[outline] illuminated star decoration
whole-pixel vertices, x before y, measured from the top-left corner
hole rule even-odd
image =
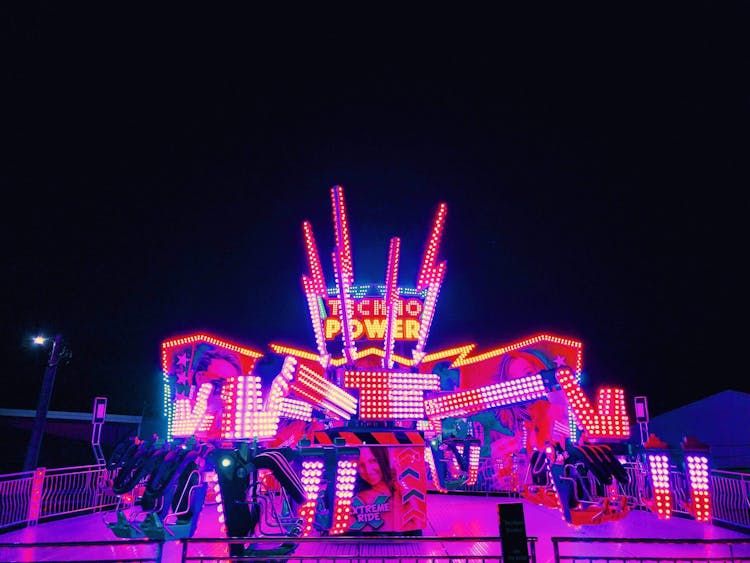
[[[560,367],[565,366],[567,365],[566,360],[563,356],[559,355],[557,355],[554,360],[556,367]]]
[[[184,352],[182,353],[177,355],[176,364],[181,367],[186,367],[188,359],[186,354],[188,353]]]
[[[175,393],[178,398],[187,398],[187,394],[189,393],[189,374],[188,369],[189,355],[187,351],[177,354],[175,361],[175,370],[174,375],[176,379],[175,386]]]

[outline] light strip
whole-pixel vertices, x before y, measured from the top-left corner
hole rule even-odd
[[[343,189],[339,184],[331,188],[331,192],[334,222],[335,228],[335,243],[339,251],[341,258],[342,271],[345,275],[348,287],[354,284],[352,256],[348,222]]]
[[[298,364],[297,359],[292,356],[287,356],[284,360],[279,374],[273,380],[265,402],[265,410],[274,413],[279,414],[283,398],[287,396],[289,392],[289,383],[293,380]]]
[[[348,364],[353,365],[357,357],[356,350],[356,345],[353,336],[352,325],[354,314],[354,303],[349,294],[349,287],[348,276],[344,270],[343,260],[341,251],[338,247],[332,254],[335,276],[335,280],[338,288],[340,301],[342,310],[340,315],[341,329],[344,356]]]
[[[390,240],[386,277],[386,288],[385,304],[387,319],[384,342],[384,355],[382,365],[389,369],[393,367],[393,354],[395,342],[395,326],[397,315],[397,311],[396,306],[398,297],[397,288],[397,284],[400,249],[400,240],[397,236]]]
[[[556,371],[556,377],[576,418],[579,427],[584,428],[590,437],[623,439],[630,437],[630,425],[625,402],[624,391],[619,388],[606,387],[599,389],[596,404],[596,408],[590,403],[570,368],[561,368]]]
[[[319,256],[318,250],[310,222],[304,220],[303,225],[303,233],[305,241],[306,254],[307,256],[312,287],[311,288],[317,296],[326,297],[326,284],[324,278],[321,262]]]
[[[286,345],[272,343],[270,346],[271,350],[276,353],[282,355],[291,355],[301,359],[307,359],[316,362],[320,360],[320,356],[314,353]]]
[[[190,398],[178,399],[175,401],[174,412],[171,435],[177,437],[184,437],[194,435],[198,429],[206,414],[208,398],[211,393],[213,386],[209,381],[201,385],[196,396],[195,404],[191,409]]]
[[[443,493],[447,493],[449,491],[440,483],[440,478],[438,474],[436,464],[431,446],[427,445],[424,451],[424,455],[425,461],[429,469],[432,479],[433,484],[438,491]]]
[[[468,486],[475,485],[477,481],[479,472],[479,464],[481,447],[477,444],[471,444],[469,447],[469,475],[466,484]]]
[[[197,342],[205,342],[224,349],[255,359],[262,358],[264,354],[255,350],[227,341],[205,333],[196,333],[187,336],[171,338],[162,343],[162,367],[164,372],[169,373],[169,367],[167,362],[167,358],[169,349],[187,344],[193,344]]]
[[[356,413],[357,399],[344,391],[306,366],[300,365],[295,379],[290,386],[292,390],[313,404],[322,408],[326,408],[341,418],[350,419],[352,415]]]
[[[446,266],[446,262],[442,262],[434,273],[434,275],[430,281],[428,290],[420,322],[417,344],[413,352],[414,361],[414,365],[419,365],[425,356],[424,349],[434,315],[437,301],[440,289],[445,276]]]
[[[316,459],[311,461],[302,461],[301,481],[306,495],[307,500],[301,504],[298,510],[298,515],[302,520],[302,527],[301,536],[305,537],[309,536],[313,528],[315,517],[317,504],[324,467],[324,462]]]
[[[685,456],[685,464],[687,472],[689,489],[691,494],[691,512],[697,521],[702,522],[711,522],[711,507],[709,487],[709,465],[707,456],[701,455],[693,454]]]
[[[440,244],[445,224],[445,220],[447,213],[447,204],[441,203],[437,210],[424,252],[418,276],[416,290],[420,291],[426,288],[432,280]]]
[[[344,533],[349,529],[352,519],[352,502],[356,480],[358,461],[354,459],[338,459],[335,480],[335,496],[333,510],[332,526],[330,530],[330,535],[339,535]]]
[[[669,460],[667,455],[663,454],[648,454],[647,458],[653,487],[653,507],[656,512],[659,519],[670,519],[672,511],[672,500],[669,473]]]
[[[312,407],[309,403],[299,400],[293,399],[288,397],[284,397],[281,402],[279,410],[280,415],[284,417],[306,421],[312,421]]]
[[[307,302],[316,343],[318,351],[320,357],[327,357],[328,355],[323,326],[324,322],[320,312],[319,299],[314,290],[314,282],[305,276],[302,279],[303,288]]]
[[[514,405],[545,397],[546,393],[544,382],[541,374],[534,375],[502,382],[465,391],[461,391],[444,395],[424,401],[425,412],[429,419],[441,419],[456,416],[468,416],[491,408]]]

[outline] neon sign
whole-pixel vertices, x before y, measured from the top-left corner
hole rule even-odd
[[[385,336],[388,322],[388,310],[385,299],[368,297],[352,300],[354,313],[351,320],[352,337],[356,340],[383,340]],[[401,341],[417,340],[419,336],[420,320],[424,307],[422,301],[415,297],[406,299],[400,298],[394,301],[396,316],[394,326],[394,339]],[[341,319],[341,300],[337,298],[326,299],[326,307],[329,314],[324,321],[324,334],[327,341],[333,340],[340,336],[342,328]]]

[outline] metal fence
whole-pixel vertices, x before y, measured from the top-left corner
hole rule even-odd
[[[93,465],[0,475],[0,531],[34,525],[38,522],[89,512],[96,512],[123,506],[123,499],[111,492],[112,474],[103,466]],[[483,563],[500,563],[502,559],[501,543],[498,538],[462,538],[443,538],[357,538],[356,542],[342,540],[327,538],[294,538],[295,543],[327,542],[330,546],[339,546],[338,551],[327,548],[323,555],[303,546],[296,549],[294,555],[274,555],[273,560],[297,562],[378,561],[382,563],[420,563],[445,559],[446,563],[461,561]],[[750,474],[714,470],[711,475],[712,523],[736,529],[750,534]],[[11,544],[0,544],[2,548],[21,550],[26,561],[30,553],[40,553],[44,549],[80,548],[93,554],[90,559],[81,559],[85,551],[76,551],[77,560],[96,561],[161,561],[164,542],[137,540],[134,544],[150,550],[145,553],[131,553],[124,559],[122,554],[109,556],[105,546],[124,545],[122,539],[110,542],[70,542]],[[647,555],[630,557],[604,555],[595,549],[587,555],[579,549],[582,542],[588,546],[621,543],[656,544],[659,540],[623,540],[580,538],[553,538],[556,562],[603,561],[642,561],[653,558]],[[690,544],[703,548],[703,554],[689,557],[658,557],[663,561],[686,561],[729,562],[750,561],[750,538],[746,540],[677,540],[660,542],[677,545]],[[180,540],[181,561],[220,561],[229,559],[228,550],[231,543],[253,541],[264,542],[264,538],[229,539],[225,538],[187,538]],[[625,464],[630,480],[621,490],[627,497],[631,509],[646,510],[649,480],[640,464]],[[463,493],[482,494],[505,494],[518,497],[517,492],[502,490],[493,480],[493,467],[485,466],[480,473],[482,480]],[[686,512],[687,490],[683,475],[675,469],[672,473],[675,513]],[[377,554],[366,546],[372,541],[387,546],[384,553]],[[268,556],[247,555],[244,560],[269,560]],[[529,538],[529,554],[535,554],[535,538]],[[570,554],[561,549],[574,543],[579,544]],[[438,548],[436,542],[449,543],[452,549]]]
[[[750,474],[719,470],[713,470],[710,477],[712,522],[715,524],[750,532]],[[622,463],[628,474],[628,484],[618,484],[619,492],[627,497],[629,508],[635,510],[649,510],[646,501],[651,495],[651,487],[646,468],[639,462]],[[476,494],[500,494],[519,497],[518,491],[509,490],[506,483],[498,479],[498,472],[494,460],[486,459],[480,463],[478,480],[474,485],[461,487],[458,491]],[[686,474],[674,466],[670,471],[670,483],[673,496],[673,514],[685,516],[690,516],[688,506],[690,501]],[[584,479],[588,479],[588,488],[593,493],[597,486],[594,476],[590,474]],[[522,482],[526,479],[522,475],[518,477]]]
[[[750,561],[750,539],[727,539],[717,540],[695,539],[664,540],[660,539],[614,538],[552,537],[555,563],[610,562],[615,561],[619,563],[632,562],[644,563],[644,561],[664,563],[737,563]]]
[[[92,465],[46,470],[42,468],[28,472],[0,475],[0,531],[8,528],[29,525],[55,517],[113,508],[123,500],[110,491],[112,475],[104,466]],[[712,523],[750,532],[750,474],[715,470],[711,474]],[[636,463],[626,463],[625,467],[629,476],[628,485],[620,485],[621,492],[628,497],[630,509],[646,510],[649,481],[643,467]],[[463,487],[460,492],[479,494],[503,494],[509,496],[518,496],[517,492],[505,488],[494,477],[494,467],[485,462],[480,469],[480,478],[476,484],[470,487]],[[671,474],[671,482],[674,495],[674,513],[688,515],[686,504],[688,496],[684,475],[675,469]]]
[[[227,561],[290,563],[502,563],[521,562],[538,563],[537,538],[527,538],[527,553],[503,553],[502,543],[498,537],[375,537],[364,538],[321,537],[317,538],[295,538],[291,551],[280,538],[184,538],[178,541],[134,540],[29,543],[25,544],[0,543],[0,553],[5,561],[141,562],[188,562],[215,563]],[[671,539],[551,537],[554,563],[747,563],[750,559],[750,539]],[[242,555],[230,555],[230,545],[241,545]]]
[[[733,527],[737,527],[750,532],[750,474],[725,471],[712,471],[712,497],[713,508],[712,512],[713,522]]]
[[[0,555],[3,561],[39,561],[116,562],[191,562],[252,561],[267,563],[499,563],[507,561],[537,563],[536,538],[528,538],[524,548],[509,550],[505,559],[502,543],[498,537],[377,537],[349,538],[337,537],[294,538],[293,544],[284,543],[278,538],[184,538],[178,541],[150,540],[130,540],[18,543],[0,543]],[[231,546],[238,546],[243,554],[230,555]]]
[[[164,554],[165,542],[160,540],[124,539],[119,540],[52,542],[0,543],[0,556],[3,562],[47,562],[132,563],[161,563],[165,561],[172,563],[177,559]]]
[[[120,499],[107,487],[111,477],[110,473],[104,466],[92,465],[65,468],[50,469],[40,468],[34,471],[0,475],[0,530],[14,527],[31,525],[53,518],[113,508]]]
[[[499,537],[427,537],[423,536],[359,537],[330,537],[294,538],[294,552],[283,554],[282,541],[278,538],[229,539],[225,538],[181,538],[182,552],[180,562],[257,561],[270,561],[296,563],[456,563],[503,563],[503,547]],[[526,552],[514,550],[512,554],[515,561],[528,561],[532,563],[537,562],[536,547],[537,537],[528,537],[526,544]],[[245,555],[231,556],[229,546],[243,544],[249,541],[253,542],[251,546],[245,548]]]

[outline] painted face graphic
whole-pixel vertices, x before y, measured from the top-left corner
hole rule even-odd
[[[360,456],[358,464],[358,470],[361,477],[372,487],[383,479],[382,473],[378,461],[373,454],[370,448],[365,447],[360,449]]]

